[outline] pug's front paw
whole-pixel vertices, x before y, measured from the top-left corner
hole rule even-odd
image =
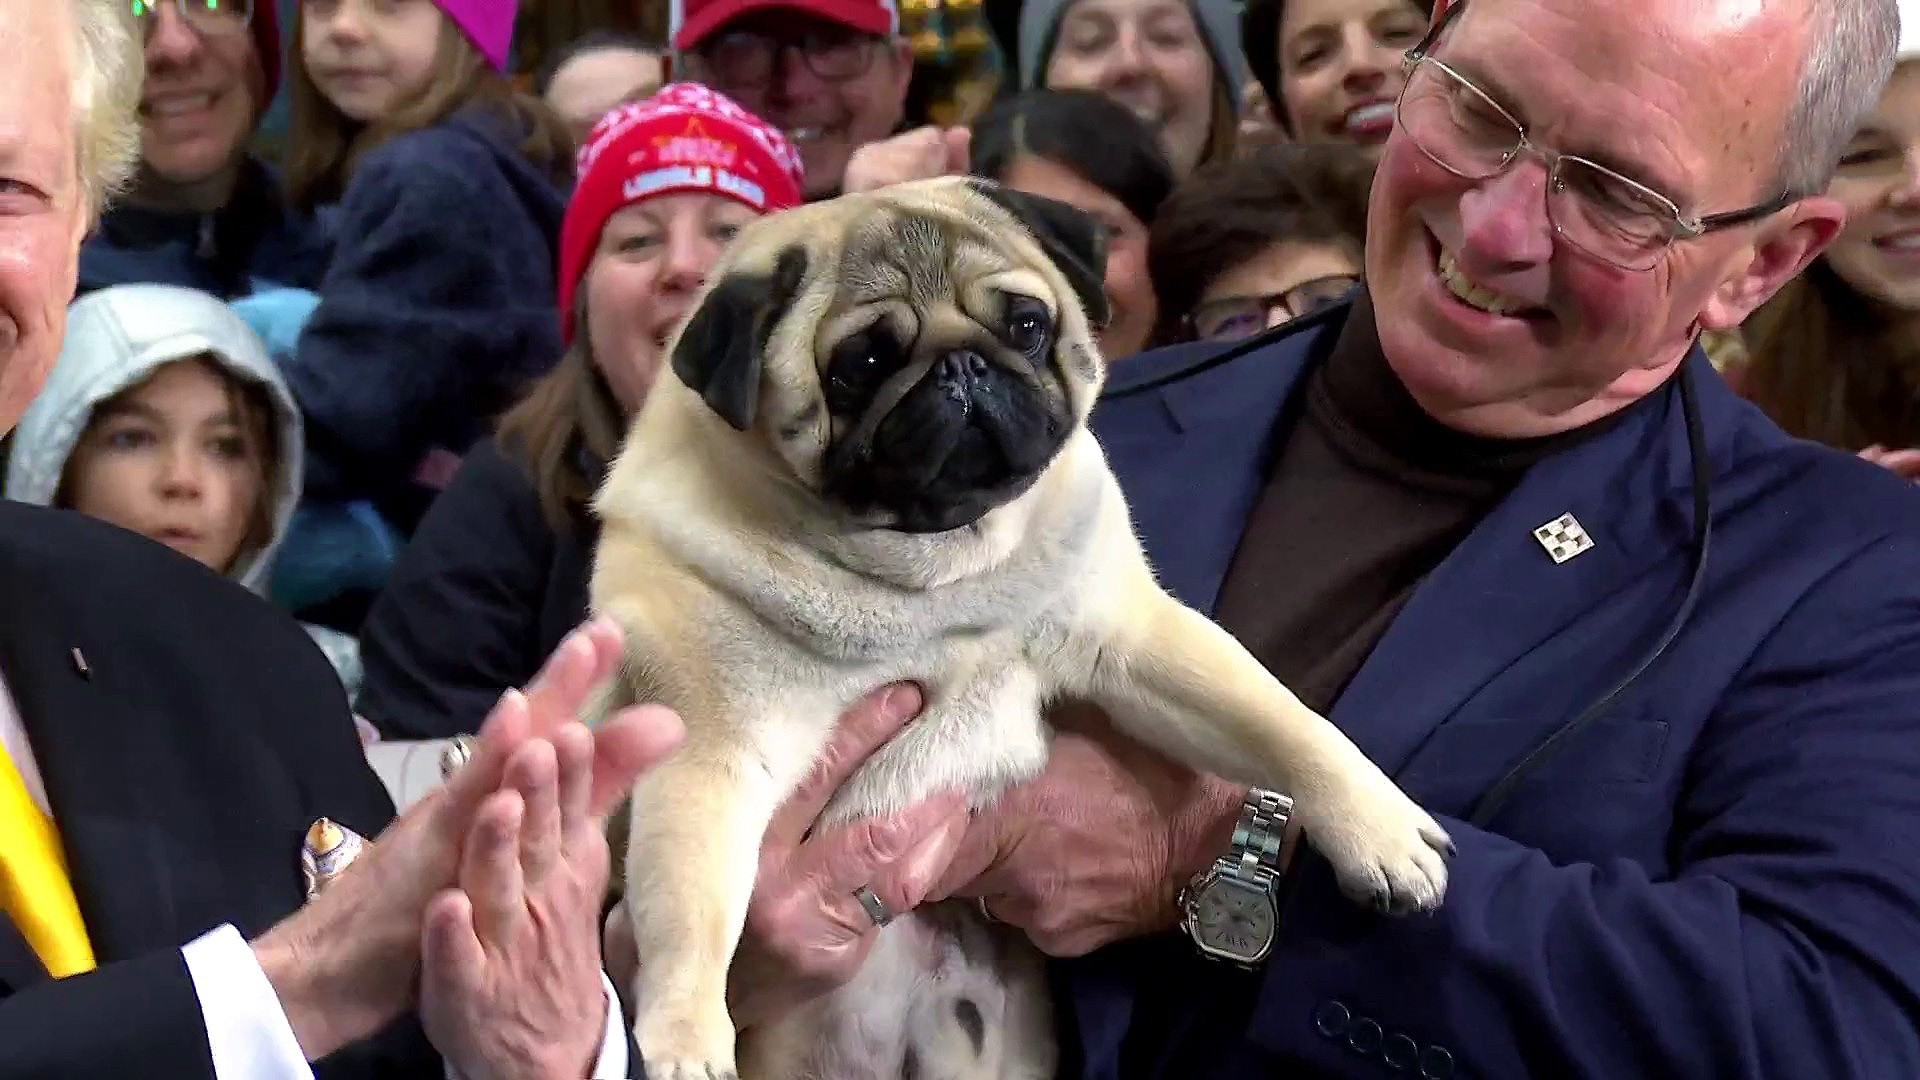
[[[635,1043],[645,1068],[646,1080],[739,1080],[735,1056],[735,1031],[723,1007],[717,1017],[700,1017],[682,1012],[676,1014],[643,1017],[634,1029]]]
[[[1400,915],[1436,909],[1444,897],[1448,875],[1446,860],[1454,853],[1454,845],[1442,827],[1384,775],[1370,769],[1371,777],[1331,786],[1327,793],[1302,801],[1298,809],[1305,838],[1333,865],[1342,893],[1385,914]]]
[[[731,1066],[723,1066],[709,1062],[698,1062],[680,1061],[656,1064],[642,1052],[642,1056],[646,1061],[646,1080],[739,1080],[739,1073]]]

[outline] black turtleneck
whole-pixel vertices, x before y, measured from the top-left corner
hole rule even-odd
[[[1265,486],[1258,496],[1222,587],[1215,617],[1310,708],[1326,713],[1358,670],[1417,585],[1505,497],[1534,462],[1611,426],[1619,414],[1566,434],[1521,440],[1499,440],[1468,435],[1443,426],[1423,411],[1394,374],[1381,351],[1371,305],[1363,295],[1356,301],[1327,356],[1305,375],[1294,409],[1298,421],[1282,431]]]

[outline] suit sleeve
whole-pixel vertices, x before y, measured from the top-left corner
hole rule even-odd
[[[1457,820],[1443,820],[1458,846],[1448,897],[1434,915],[1397,920],[1376,916],[1339,897],[1325,863],[1309,859],[1283,919],[1282,944],[1269,962],[1253,1037],[1329,1076],[1373,1076],[1380,1067],[1348,1046],[1358,1024],[1376,1044],[1383,1029],[1450,1056],[1463,1077],[1761,1079],[1920,1077],[1920,704],[1920,558],[1888,541],[1842,565],[1776,629],[1710,719],[1686,771],[1674,817],[1670,874],[1656,875],[1634,862],[1559,865],[1539,851]]]
[[[319,290],[320,300],[283,370],[305,417],[307,445],[306,493],[317,498],[353,498],[403,486],[441,431],[462,427],[493,407],[516,376],[529,377],[558,354],[550,265],[524,266],[516,253],[548,249],[527,239],[534,226],[499,180],[497,166],[468,154],[443,158],[416,153],[369,159],[357,173],[340,207],[336,235],[342,238]]]
[[[526,684],[543,660],[537,624],[555,541],[529,480],[488,440],[476,445],[448,490],[436,499],[395,565],[361,632],[360,647],[364,674],[357,710],[390,738],[427,739],[474,733],[505,689]]]
[[[102,1077],[163,1076],[185,1080],[213,1080],[216,1076],[198,998],[182,952],[170,949],[102,966],[92,972],[42,984],[0,1000],[0,1077],[4,1080],[91,1080]]]

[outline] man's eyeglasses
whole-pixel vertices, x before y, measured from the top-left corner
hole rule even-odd
[[[1438,35],[1467,4],[1460,0],[1403,60],[1406,79],[1395,111],[1402,132],[1435,164],[1467,180],[1484,180],[1500,174],[1525,153],[1540,157],[1549,166],[1547,212],[1555,232],[1588,254],[1626,270],[1641,271],[1656,266],[1672,243],[1765,218],[1790,204],[1798,196],[1786,191],[1763,203],[1736,211],[1698,216],[1685,215],[1673,200],[1619,173],[1584,158],[1559,153],[1533,144],[1520,121],[1456,69],[1429,54]]]
[[[198,33],[215,35],[236,32],[249,26],[253,11],[253,0],[170,0],[176,14],[187,25]],[[131,0],[131,12],[144,37],[150,37],[158,21],[159,10],[168,0]]]
[[[730,31],[697,51],[717,82],[724,86],[762,86],[773,79],[781,56],[789,49],[796,51],[811,74],[826,81],[843,81],[863,75],[873,63],[877,38],[848,31],[822,29],[793,34],[774,35],[749,31]]]
[[[1303,282],[1281,293],[1225,297],[1198,304],[1187,319],[1196,339],[1222,342],[1242,339],[1267,329],[1274,312],[1282,313],[1290,320],[1305,316],[1344,299],[1362,281],[1358,275],[1328,275]]]

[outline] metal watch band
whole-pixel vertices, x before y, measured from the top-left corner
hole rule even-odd
[[[1217,857],[1209,869],[1197,875],[1183,887],[1177,899],[1181,911],[1183,928],[1205,958],[1256,971],[1271,946],[1271,941],[1255,956],[1239,956],[1210,945],[1202,934],[1200,905],[1208,882],[1230,880],[1262,893],[1272,907],[1276,924],[1283,885],[1280,858],[1294,801],[1287,795],[1252,786],[1247,791],[1226,852]]]
[[[1286,794],[1250,786],[1232,835],[1228,853],[1216,864],[1219,870],[1264,886],[1278,875],[1280,855],[1294,801]]]

